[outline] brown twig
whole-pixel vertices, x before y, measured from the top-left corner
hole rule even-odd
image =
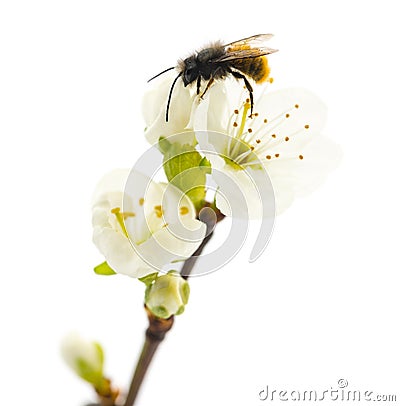
[[[131,384],[125,403],[125,406],[132,406],[134,403],[150,363],[159,345],[163,340],[167,332],[172,328],[174,320],[174,315],[167,319],[162,319],[155,316],[145,307],[149,322],[149,326],[145,335],[145,341]]]
[[[146,331],[144,345],[133,376],[130,388],[124,406],[133,406],[146,373],[150,364],[159,345],[164,339],[167,332],[172,328],[174,320],[174,315],[167,319],[159,318],[155,316],[145,307],[150,325]],[[206,236],[198,248],[192,256],[186,260],[181,270],[181,276],[187,280],[195,264],[197,259],[212,236],[214,228],[217,222],[223,219],[223,215],[213,207],[209,206],[199,212],[199,219],[206,224]]]

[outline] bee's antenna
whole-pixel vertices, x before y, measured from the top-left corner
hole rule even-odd
[[[176,83],[179,78],[181,77],[182,73],[182,72],[178,74],[178,75],[174,80],[171,86],[168,99],[166,111],[166,122],[168,122],[168,118],[170,103],[172,95],[173,90]]]
[[[147,81],[149,82],[163,74],[173,69],[175,69],[175,67],[170,67],[172,68],[169,68],[161,72],[150,79]]]

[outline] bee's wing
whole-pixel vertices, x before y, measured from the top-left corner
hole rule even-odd
[[[270,54],[278,51],[275,49],[264,47],[260,48],[238,49],[228,49],[225,54],[220,57],[213,59],[213,62],[222,62],[248,58],[255,58]]]
[[[274,35],[270,34],[259,34],[246,38],[224,45],[225,50],[225,54],[213,60],[213,62],[221,62],[247,58],[254,58],[270,54],[277,51],[277,50],[270,48],[264,46],[264,42],[270,39]]]
[[[251,36],[231,43],[227,44],[224,45],[225,48],[234,47],[247,46],[257,48],[261,47],[265,41],[267,41],[274,36],[272,35],[274,34],[259,34],[257,35]]]

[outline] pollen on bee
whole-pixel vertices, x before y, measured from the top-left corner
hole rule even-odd
[[[303,160],[304,156],[303,158],[303,155],[299,155],[299,159],[302,160]]]
[[[180,208],[180,213],[181,215],[185,215],[189,213],[189,211],[188,207],[184,206],[183,206],[181,207]]]
[[[270,160],[271,159],[271,155],[267,155],[266,158],[266,159]]]
[[[286,142],[289,141],[289,137],[285,137],[285,140]]]
[[[234,127],[237,127],[238,125],[237,121],[236,123],[235,121],[233,124]]]
[[[310,126],[307,124],[303,127],[306,129],[309,129]]]
[[[144,202],[144,198],[143,197],[139,199],[139,205],[142,206],[143,206]]]

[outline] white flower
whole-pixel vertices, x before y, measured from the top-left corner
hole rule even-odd
[[[184,260],[191,256],[203,240],[205,233],[205,225],[196,219],[196,211],[190,199],[172,185],[160,184],[153,181],[143,174],[122,169],[113,171],[102,179],[97,187],[94,197],[92,220],[93,226],[93,241],[105,258],[108,264],[115,272],[138,278],[161,270],[163,266],[173,261]]]
[[[193,103],[198,99],[191,88],[183,86],[182,81],[178,79],[173,91],[169,111],[169,121],[166,123],[166,111],[169,92],[177,73],[170,72],[154,80],[152,87],[145,93],[142,103],[142,110],[146,125],[145,136],[148,142],[153,145],[157,143],[160,137],[166,137],[184,132],[186,130],[190,131],[190,122]],[[192,133],[182,137],[183,143],[193,144],[194,140],[194,134]]]
[[[184,278],[182,278],[176,271],[172,271],[167,274],[158,277],[153,284],[149,286],[146,292],[145,303],[149,310],[158,317],[164,318],[168,318],[173,315],[181,314],[184,310],[186,303],[187,305],[190,290],[189,285]]]
[[[263,93],[255,102],[253,114],[250,119],[250,104],[245,92],[236,84],[227,80],[214,86],[208,98],[199,103],[194,116],[194,127],[201,150],[210,151],[218,155],[207,154],[213,165],[213,176],[219,187],[216,199],[218,208],[226,215],[232,215],[231,202],[222,195],[233,196],[231,191],[224,180],[224,176],[229,176],[245,196],[251,218],[262,215],[263,200],[269,199],[263,192],[267,188],[258,188],[259,182],[266,172],[270,178],[275,196],[276,211],[280,213],[290,206],[295,197],[305,195],[314,190],[337,164],[341,155],[340,149],[321,133],[326,117],[326,109],[323,103],[313,94],[303,89],[293,88]]]
[[[61,355],[66,363],[78,376],[95,385],[100,384],[103,379],[103,369],[104,357],[102,348],[98,343],[86,340],[76,333],[71,333],[64,337],[61,343]]]

